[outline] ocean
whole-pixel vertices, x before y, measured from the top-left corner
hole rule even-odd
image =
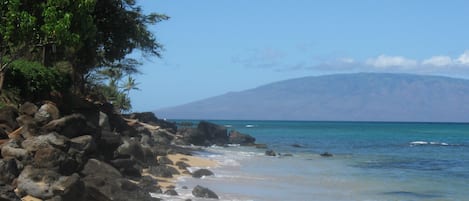
[[[212,170],[216,175],[200,179],[182,178],[178,181],[177,190],[182,196],[164,199],[169,200],[191,199],[196,201],[211,200],[194,198],[190,194],[193,187],[199,184],[212,190],[220,196],[220,200],[245,201],[284,201],[288,200],[297,201],[307,200],[356,201],[390,201],[433,200],[437,201],[454,200],[469,200],[469,124],[455,123],[391,123],[369,122],[318,122],[296,121],[211,121],[256,137],[256,142],[266,144],[279,155],[275,157],[265,156],[265,149],[250,147],[231,146],[227,147],[210,147],[197,154],[218,161],[220,165]],[[332,153],[333,157],[321,157],[320,154],[325,152]],[[189,189],[182,189],[185,185]]]

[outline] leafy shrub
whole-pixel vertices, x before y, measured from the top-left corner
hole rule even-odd
[[[37,62],[33,62],[24,60],[17,60],[12,63],[10,68],[7,70],[5,78],[5,84],[6,88],[15,89],[19,90],[20,97],[25,100],[37,100],[48,97],[53,92],[57,92],[64,93],[70,88],[71,84],[70,78],[67,74],[59,72],[57,69],[45,67],[41,64]]]

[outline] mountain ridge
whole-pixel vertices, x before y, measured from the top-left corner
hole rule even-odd
[[[304,120],[327,121],[392,121],[445,122],[469,122],[469,84],[469,80],[439,76],[383,73],[355,73],[353,74],[338,74],[297,78],[275,82],[239,92],[232,92],[182,105],[155,111],[158,116],[171,119],[211,119],[256,120]]]

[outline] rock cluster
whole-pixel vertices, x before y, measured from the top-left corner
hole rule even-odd
[[[152,176],[170,177],[174,174],[179,174],[179,170],[170,166],[174,163],[163,156],[172,153],[190,154],[190,150],[174,145],[199,145],[206,146],[215,144],[222,145],[229,143],[231,139],[225,127],[206,122],[200,122],[196,128],[186,128],[178,130],[176,124],[161,120],[155,117],[153,113],[137,113],[123,116],[115,113],[109,104],[96,105],[82,100],[79,104],[72,106],[70,112],[63,114],[52,102],[46,102],[38,107],[35,103],[25,103],[18,108],[7,106],[0,109],[0,200],[20,200],[26,197],[40,200],[61,201],[105,201],[160,200],[150,196],[149,192],[156,193],[162,193],[155,180],[148,176],[141,176],[145,169]],[[195,194],[205,197],[215,197],[207,189],[194,189]],[[185,170],[189,165],[182,161],[177,161],[175,165],[181,170]],[[253,143],[253,137],[235,142]],[[177,192],[166,190],[166,194],[177,196]],[[210,175],[208,171],[203,170],[200,175]]]

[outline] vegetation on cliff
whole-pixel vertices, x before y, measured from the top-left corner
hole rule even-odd
[[[0,5],[0,62],[0,90],[3,103],[15,103],[26,100],[33,101],[48,99],[52,96],[62,96],[70,91],[81,96],[86,96],[103,101],[113,102],[116,107],[123,110],[131,109],[128,91],[135,88],[136,81],[130,76],[138,72],[137,68],[140,63],[135,59],[128,56],[137,49],[144,55],[160,57],[162,47],[148,27],[169,18],[165,15],[154,13],[145,14],[135,0],[77,0],[73,1],[65,0],[4,0]],[[103,92],[104,97],[99,93],[91,93],[96,91]],[[126,79],[130,82],[121,82]]]

